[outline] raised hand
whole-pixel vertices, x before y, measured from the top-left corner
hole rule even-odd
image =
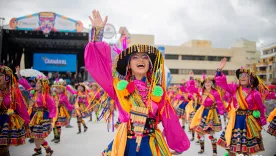
[[[220,63],[219,65],[219,69],[222,70],[224,67],[227,61],[227,59],[225,58],[223,58]]]
[[[105,26],[108,19],[108,16],[106,16],[104,21],[103,21],[99,12],[100,11],[93,10],[92,13],[92,18],[90,15],[89,18],[91,22],[92,26],[97,27],[103,27]]]
[[[189,77],[194,77],[194,74],[192,70],[189,74]]]
[[[16,66],[15,70],[16,68],[16,73],[19,74],[20,74],[20,66]]]

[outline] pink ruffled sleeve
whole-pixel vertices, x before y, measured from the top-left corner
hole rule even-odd
[[[24,89],[29,91],[29,90],[33,89],[32,88],[29,84],[27,80],[23,78],[20,78],[18,82],[20,83],[18,84],[21,84],[24,88]]]
[[[63,103],[69,111],[74,109],[74,106],[70,104],[70,103],[66,95],[65,94],[61,95],[61,98],[59,99],[61,104],[62,103]]]
[[[73,89],[69,86],[67,84],[66,89],[66,90],[70,92],[70,93],[75,95],[78,94],[78,91],[77,91]]]
[[[108,94],[114,100],[116,95],[113,86],[112,67],[111,50],[108,44],[104,42],[89,42],[86,47],[85,50],[85,57],[84,55],[85,64],[86,68],[91,75],[94,79]]]
[[[261,96],[259,92],[255,90],[254,93],[254,99],[253,99],[255,103],[258,107],[258,109],[260,112],[260,121],[262,126],[266,125],[267,121],[265,116],[266,108],[262,101],[262,100]]]
[[[231,84],[227,84],[227,80],[225,75],[223,74],[224,75],[215,77],[215,79],[216,85],[217,85],[228,92],[229,93],[233,96],[236,92],[237,88],[237,85],[233,83]]]
[[[165,103],[165,108],[162,114],[161,113],[162,120],[162,124],[164,128],[164,132],[168,145],[171,149],[177,151],[175,152],[181,153],[189,149],[190,145],[190,142],[186,134],[183,129],[182,129],[178,118],[169,102],[164,100],[164,98],[163,98],[160,104],[160,108],[164,108],[163,107]]]
[[[188,91],[187,87],[183,85],[181,85],[179,89],[184,93],[187,93]]]
[[[104,90],[110,97],[114,100],[119,112],[119,117],[118,117],[120,122],[127,122],[129,119],[129,114],[123,110],[120,104],[115,91],[113,87],[112,66],[111,51],[111,50],[108,44],[104,42],[89,42],[86,47],[85,50],[85,57],[84,55],[85,64],[86,68],[93,78]]]
[[[16,111],[21,118],[25,121],[24,124],[27,125],[28,125],[30,121],[30,117],[27,111],[27,108],[25,104],[22,96],[19,96],[20,102],[17,102],[16,105]]]
[[[276,92],[269,92],[266,98],[266,100],[276,99]]]
[[[225,108],[219,93],[216,91],[214,91],[213,95],[216,100],[217,107],[218,111],[218,113],[222,115],[226,112],[226,108]]]
[[[54,100],[50,97],[52,96],[47,95],[46,100],[47,106],[49,113],[49,118],[54,118],[56,115],[56,106]]]

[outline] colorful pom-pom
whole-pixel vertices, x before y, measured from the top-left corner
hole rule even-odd
[[[14,114],[14,110],[12,109],[8,109],[7,114],[7,115],[11,115]]]
[[[163,95],[163,88],[159,86],[155,86],[152,93],[153,96],[159,96],[159,97]]]
[[[56,92],[53,92],[53,96],[57,95],[56,94]]]
[[[253,113],[253,117],[258,118],[260,118],[260,112],[258,110],[254,110]]]
[[[156,96],[152,95],[151,97],[152,101],[156,102],[160,102],[161,100],[161,96]]]
[[[224,156],[228,156],[229,155],[227,151],[226,153],[225,151]]]
[[[118,82],[117,85],[117,89],[120,91],[126,89],[127,85],[128,85],[128,81],[124,80],[122,80]]]
[[[34,95],[32,94],[35,94],[35,90],[31,90],[30,93],[30,94]]]
[[[130,94],[134,92],[135,91],[135,87],[134,82],[130,82],[130,84],[129,82],[126,88]]]

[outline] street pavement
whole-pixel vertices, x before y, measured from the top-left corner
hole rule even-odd
[[[102,121],[98,122],[88,122],[88,119],[84,119],[89,127],[87,132],[79,134],[75,134],[78,132],[76,121],[76,118],[72,118],[71,123],[74,127],[72,128],[63,128],[62,131],[61,142],[57,144],[50,142],[53,138],[53,133],[46,139],[51,147],[54,151],[53,156],[100,156],[103,150],[112,140],[114,136],[114,132],[108,132],[106,123]],[[212,149],[210,140],[206,136],[205,141],[205,153],[201,154],[197,154],[200,148],[199,145],[194,142],[191,142],[191,147],[180,156],[212,156]],[[257,154],[254,156],[273,156],[276,152],[276,139],[264,131],[262,131],[264,141],[265,151]],[[10,147],[11,156],[30,156],[34,153],[34,149],[35,145],[28,142],[26,144],[21,146],[15,147]],[[225,151],[222,147],[218,147],[218,156],[224,156]],[[187,132],[188,129],[186,125],[186,132],[189,137],[191,137],[191,133]],[[43,150],[42,156],[45,156],[45,150]],[[218,138],[221,132],[215,135]],[[267,128],[267,126],[264,127]]]

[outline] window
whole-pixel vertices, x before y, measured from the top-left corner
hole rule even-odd
[[[182,55],[182,60],[196,60],[196,56],[188,55]]]
[[[195,75],[201,75],[202,73],[206,73],[206,70],[191,70],[193,71]]]
[[[167,54],[166,55],[166,59],[173,60],[178,60],[178,56],[180,55]]]
[[[229,75],[234,76],[236,75],[236,71],[234,70],[229,70],[228,73]]]
[[[216,72],[216,70],[207,70],[206,75],[214,75]]]
[[[222,70],[224,71],[222,71],[225,75],[229,75],[229,71]]]
[[[218,57],[216,56],[208,56],[208,61],[218,61]]]
[[[179,74],[179,69],[170,69],[171,74]]]

